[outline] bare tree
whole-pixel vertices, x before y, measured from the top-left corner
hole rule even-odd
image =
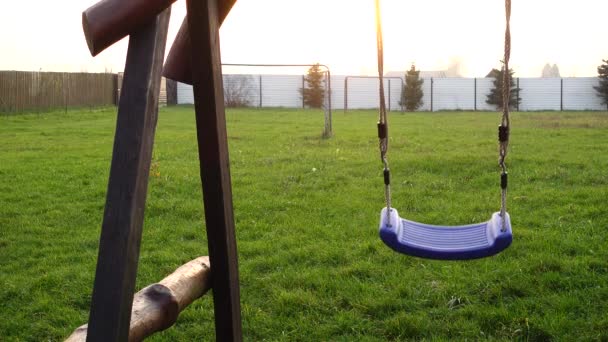
[[[225,105],[228,107],[245,107],[250,106],[252,101],[254,84],[253,77],[249,75],[224,75],[223,81],[224,83],[224,91]]]

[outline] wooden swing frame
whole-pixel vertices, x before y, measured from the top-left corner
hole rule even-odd
[[[166,64],[164,74],[171,76],[177,68],[193,83],[198,148],[209,255],[209,260],[185,265],[163,281],[139,292],[134,306],[134,295],[150,166],[158,113],[158,101],[170,12],[170,5],[176,0],[102,0],[83,13],[83,27],[91,54],[95,55],[125,36],[130,35],[121,96],[119,102],[115,137],[88,326],[77,329],[69,340],[106,341],[139,340],[156,331],[162,330],[173,324],[180,310],[211,287],[213,294],[216,336],[217,341],[242,341],[238,268],[222,79],[219,37],[219,27],[237,0],[187,0],[187,16],[183,23]],[[144,298],[166,298],[167,304],[156,311],[175,311],[175,303],[183,299],[184,305],[177,305],[178,312],[146,329],[145,334],[133,333],[134,318],[132,313]],[[187,294],[175,295],[180,286],[194,289]],[[176,287],[184,278],[189,280]],[[209,276],[209,261],[212,265]]]

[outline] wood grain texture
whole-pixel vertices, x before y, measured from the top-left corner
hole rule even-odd
[[[127,1],[119,0],[102,0],[89,8],[82,13],[82,25],[88,47],[92,56],[95,56],[116,42],[135,31],[139,27],[146,25],[155,20],[158,15],[170,6],[177,0],[131,0]]]
[[[210,276],[211,272],[209,257],[205,256],[193,260],[181,266],[173,273],[159,282],[146,287],[135,294],[132,308],[128,341],[140,341],[156,332],[164,330],[173,325],[182,311],[195,300],[205,294],[211,286]],[[86,340],[88,324],[78,328],[67,338],[65,342],[81,342]]]
[[[192,74],[199,157],[210,260],[214,266],[212,285],[214,305],[216,336],[216,341],[242,341],[242,336],[237,251],[234,222],[231,184],[223,91],[221,58],[219,36],[220,20],[216,0],[188,0],[188,26],[190,34],[192,50],[193,70]]]
[[[86,341],[126,341],[128,337],[131,311],[139,255],[149,171],[158,113],[158,100],[170,9],[167,9],[149,24],[138,29],[130,37],[121,96],[119,104],[115,137],[105,209],[100,240],[99,251],[89,319],[89,334]]]
[[[179,31],[171,47],[164,66],[163,75],[167,78],[184,83],[192,85],[192,67],[190,35],[186,17],[183,21]],[[236,0],[218,0],[218,4],[220,25],[225,19],[236,2]]]

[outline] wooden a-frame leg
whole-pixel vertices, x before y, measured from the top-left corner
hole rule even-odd
[[[168,8],[149,24],[132,33],[130,37],[121,96],[119,104],[116,130],[107,196],[100,240],[99,251],[89,319],[87,341],[127,341],[129,330],[131,310],[135,286],[150,165],[158,112],[158,101],[170,10]]]
[[[223,91],[219,36],[220,22],[216,0],[188,0],[188,23],[192,48],[193,82],[199,155],[210,260],[212,266],[212,282],[216,335],[216,341],[242,341],[237,253],[233,212]],[[223,0],[224,5],[235,0]]]

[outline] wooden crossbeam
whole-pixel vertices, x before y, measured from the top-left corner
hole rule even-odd
[[[82,13],[82,25],[88,47],[92,56],[96,55],[126,36],[138,28],[152,21],[176,0],[131,0],[127,1],[119,0],[102,0],[90,7]]]
[[[190,42],[191,42],[188,24],[188,19],[187,15],[184,19],[180,28],[171,47],[164,66],[163,75],[167,78],[183,83],[193,85],[192,74],[192,54]],[[236,0],[217,0],[220,26],[224,21],[232,8],[236,2]]]
[[[210,260],[213,265],[213,293],[216,335],[216,341],[242,341],[237,253],[232,201],[232,196],[224,103],[219,39],[220,17],[216,0],[187,0],[188,22],[192,51],[192,73],[199,157]]]
[[[170,10],[168,8],[153,21],[135,30],[130,37],[121,96],[119,103],[117,122],[106,202],[99,247],[99,251],[89,319],[89,333],[86,341],[126,341],[128,337],[132,302],[135,286],[150,165],[158,112],[158,100]]]

